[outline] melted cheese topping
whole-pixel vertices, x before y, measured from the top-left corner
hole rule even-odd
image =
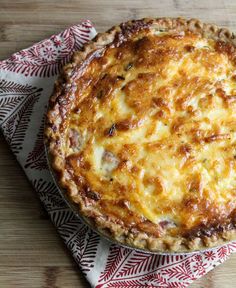
[[[82,192],[92,201],[87,205],[94,205],[103,214],[123,223],[123,225],[136,226],[148,232],[148,228],[141,225],[145,220],[169,229],[172,234],[188,231],[200,225],[206,225],[226,219],[232,213],[236,206],[236,73],[233,58],[234,48],[227,44],[203,38],[199,35],[191,33],[156,33],[152,31],[144,35],[140,34],[117,47],[107,47],[103,55],[93,59],[77,82],[77,101],[70,115],[65,144],[68,169],[84,188]]]

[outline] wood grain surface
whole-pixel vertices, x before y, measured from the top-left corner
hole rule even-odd
[[[23,288],[58,288],[89,287],[55,230],[29,183],[10,151],[2,136],[0,136],[0,288],[12,288],[16,287]],[[77,23],[82,19],[89,19],[94,23],[97,30],[101,32],[116,24],[129,19],[135,19],[149,16],[153,17],[172,16],[195,17],[207,22],[211,22],[227,27],[236,33],[236,1],[199,0],[192,1],[182,0],[162,0],[158,1],[152,0],[122,0],[118,1],[106,0],[97,1],[93,0],[52,0],[38,0],[24,1],[0,0],[0,60],[9,57],[12,53],[29,46],[35,42],[43,39],[73,24]],[[236,288],[236,255],[232,255],[229,260],[191,285],[190,288]]]

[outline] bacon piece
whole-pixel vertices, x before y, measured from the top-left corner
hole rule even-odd
[[[116,169],[120,161],[119,160],[112,152],[105,150],[102,156],[102,164],[105,168],[106,172],[109,173],[113,171],[115,169]]]
[[[82,144],[83,141],[80,133],[78,130],[72,128],[72,129],[69,130],[69,140],[70,146],[73,150],[77,152],[80,151]]]
[[[169,219],[170,220],[163,220],[158,223],[161,227],[162,229],[166,229],[174,227],[176,227],[176,225],[174,221]]]
[[[118,161],[117,158],[112,152],[105,150],[102,157],[102,161],[109,163],[113,163]]]

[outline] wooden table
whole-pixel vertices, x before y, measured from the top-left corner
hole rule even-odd
[[[10,152],[2,136],[0,136],[0,273],[0,288],[11,288],[15,287],[24,288],[43,287],[41,288],[89,287],[65,247],[48,218],[39,201],[21,169]],[[12,53],[25,47],[84,19],[91,19],[98,31],[103,31],[113,25],[129,19],[151,16],[155,17],[170,16],[197,17],[207,22],[214,22],[219,25],[226,26],[236,32],[236,1],[200,0],[196,1],[164,0],[157,1],[153,0],[122,0],[118,1],[106,0],[99,1],[93,0],[74,0],[62,1],[58,0],[24,1],[0,0],[0,60],[9,57]],[[230,260],[190,286],[194,288],[232,288],[236,286],[236,255],[232,255]]]

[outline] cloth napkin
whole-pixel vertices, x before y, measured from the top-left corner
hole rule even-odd
[[[0,61],[0,127],[10,147],[39,196],[49,214],[51,219],[77,263],[92,287],[120,287],[138,288],[151,287],[186,287],[194,280],[199,278],[227,259],[230,254],[236,251],[236,242],[205,252],[192,255],[176,255],[170,256],[156,255],[135,251],[112,244],[99,236],[82,223],[72,212],[61,197],[51,177],[47,164],[43,141],[44,117],[48,100],[52,92],[54,82],[64,64],[70,60],[73,51],[80,49],[84,43],[96,35],[96,31],[90,21],[85,21],[71,27],[60,33],[38,43],[29,48],[13,54],[9,59]]]

